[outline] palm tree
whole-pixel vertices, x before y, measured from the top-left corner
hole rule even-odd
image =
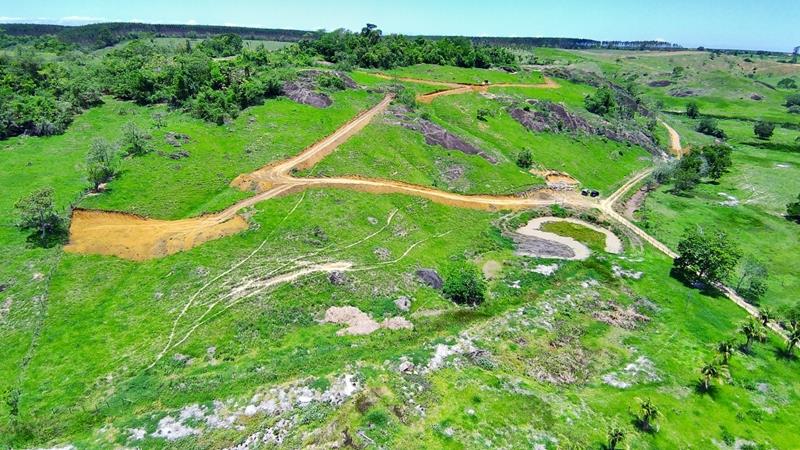
[[[719,343],[717,347],[717,352],[720,358],[722,364],[727,365],[730,359],[733,355],[735,350],[733,341],[727,340]]]
[[[787,347],[786,351],[788,355],[793,355],[793,349],[800,341],[800,324],[796,323],[790,323],[787,329]]]
[[[640,411],[638,416],[639,424],[642,430],[647,431],[654,430],[653,425],[655,421],[661,414],[656,405],[648,398],[644,400],[638,399]]]
[[[702,375],[702,383],[704,392],[710,390],[710,384],[712,379],[719,377],[720,373],[719,368],[716,364],[712,363],[708,363],[703,366],[700,371]]]
[[[761,339],[761,337],[765,335],[762,325],[753,318],[751,317],[750,319],[741,324],[739,330],[746,338],[746,342],[743,349],[748,353],[751,349],[753,341]]]
[[[608,430],[608,441],[607,450],[616,450],[618,445],[624,441],[626,434],[624,430],[616,427],[613,427]]]
[[[768,307],[763,307],[759,312],[759,320],[763,326],[767,326],[769,322],[775,319],[775,315],[773,311]]]

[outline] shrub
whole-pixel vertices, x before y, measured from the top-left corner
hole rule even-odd
[[[791,78],[784,78],[777,83],[777,87],[781,88],[782,89],[796,89],[799,87],[798,86],[795,80]]]
[[[717,121],[711,118],[706,117],[701,119],[697,126],[696,131],[700,132],[700,133],[719,138],[720,139],[725,139],[726,135],[723,130],[718,127]]]
[[[530,169],[533,164],[533,156],[529,149],[524,149],[518,153],[516,161],[517,166],[524,169]]]
[[[334,74],[330,73],[322,73],[317,79],[318,84],[321,88],[336,91],[343,90],[347,88],[343,80]]]
[[[699,115],[699,107],[697,103],[695,102],[689,102],[686,107],[686,112],[687,116],[693,119],[697,118]]]
[[[800,107],[800,94],[792,94],[792,95],[787,96],[785,105],[789,108],[796,107]]]
[[[481,275],[475,266],[466,262],[459,262],[451,265],[445,273],[445,278],[443,288],[443,294],[458,305],[476,306],[484,302],[486,286]]]
[[[762,121],[758,121],[754,126],[754,134],[760,139],[767,140],[772,137],[776,125],[770,122]]]
[[[122,141],[125,154],[132,156],[139,156],[149,153],[152,149],[149,143],[151,136],[132,122],[127,122],[123,128],[123,136]]]
[[[800,195],[798,195],[796,202],[792,202],[787,205],[787,218],[800,224]]]
[[[412,90],[406,89],[401,86],[397,90],[396,97],[396,101],[401,104],[405,105],[411,109],[415,109],[417,106],[416,96]]]
[[[118,159],[117,150],[114,145],[103,139],[95,139],[90,146],[90,150],[87,156],[87,177],[92,185],[94,190],[98,189],[99,185],[108,181],[117,173]]]
[[[490,117],[494,117],[494,113],[493,112],[489,110],[484,108],[481,108],[477,110],[476,118],[481,121],[485,121]]]
[[[596,91],[596,93],[592,96],[586,96],[584,100],[585,106],[588,111],[598,115],[604,116],[610,114],[616,110],[617,104],[612,91],[606,87],[602,87]]]

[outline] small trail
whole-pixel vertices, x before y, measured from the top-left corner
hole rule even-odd
[[[681,158],[684,154],[684,149],[681,144],[680,136],[677,131],[664,121],[660,119],[659,121],[667,130],[669,135],[670,141],[670,147],[671,151],[676,158]]]

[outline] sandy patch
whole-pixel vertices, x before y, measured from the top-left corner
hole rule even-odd
[[[383,328],[391,330],[408,329],[413,329],[413,324],[405,318],[397,316],[385,319],[383,322],[379,323],[356,307],[348,306],[342,307],[330,307],[325,314],[324,323],[346,324],[348,326],[336,332],[338,336],[348,335],[368,335],[379,329]]]
[[[487,260],[483,265],[482,270],[484,277],[488,279],[492,279],[496,278],[500,273],[502,269],[502,264],[497,261],[493,260]]]
[[[557,264],[542,265],[540,264],[533,268],[531,271],[545,276],[550,276],[554,274],[558,270],[560,266]]]
[[[84,253],[114,256],[139,261],[157,257],[161,257],[186,250],[205,242],[238,233],[248,227],[247,221],[239,215],[224,216],[214,215],[175,221],[149,219],[133,215],[113,212],[81,210],[74,210],[70,226],[70,240],[63,250],[72,253]]]

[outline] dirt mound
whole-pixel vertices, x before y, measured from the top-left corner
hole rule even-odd
[[[409,117],[407,108],[401,107],[393,107],[388,114],[392,117],[389,122],[423,134],[428,145],[437,145],[447,149],[456,150],[469,155],[478,155],[492,164],[497,164],[497,159],[493,156],[488,154],[436,124],[426,119]]]
[[[237,215],[227,218],[214,215],[174,221],[149,219],[122,213],[82,210],[77,209],[73,213],[70,226],[70,241],[64,248],[65,252],[108,255],[139,261],[157,257],[161,257],[189,249],[204,242],[235,234],[247,228],[248,224],[245,219]]]
[[[668,80],[655,80],[657,81],[652,81],[648,83],[648,86],[653,87],[665,87],[670,85],[674,83],[673,82]]]
[[[548,170],[543,170],[531,169],[530,173],[544,178],[548,188],[555,190],[573,190],[580,185],[580,182],[564,172]]]

